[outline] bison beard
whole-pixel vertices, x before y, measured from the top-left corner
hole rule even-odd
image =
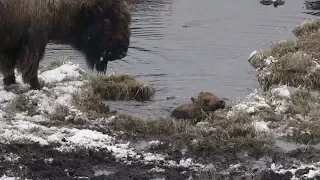
[[[54,0],[0,0],[0,70],[4,76],[3,81],[5,86],[16,83],[14,71],[15,67],[22,75],[23,82],[30,84],[32,89],[40,89],[38,74],[39,63],[43,58],[46,46],[49,41],[53,41],[70,45],[85,55],[87,64],[91,69],[95,68],[97,71],[105,73],[108,62],[120,59],[126,57],[130,42],[131,30],[130,32],[131,18],[131,14],[129,8],[124,0]]]

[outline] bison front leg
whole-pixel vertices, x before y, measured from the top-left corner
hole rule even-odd
[[[39,64],[41,59],[43,58],[45,49],[46,43],[47,42],[45,36],[41,36],[41,32],[39,35],[39,33],[34,36],[30,35],[31,34],[26,35],[26,36],[22,42],[22,49],[19,60],[18,59],[19,65],[19,69],[22,74],[22,79],[24,82],[29,84],[33,90],[39,90],[42,88],[39,82],[38,75]]]
[[[14,52],[9,52],[10,51],[6,52],[0,52],[0,69],[4,77],[3,78],[3,82],[4,86],[8,86],[12,84],[15,84],[16,82],[15,73],[14,75],[15,61]]]
[[[8,86],[12,84],[16,84],[16,80],[14,72],[14,69],[11,70],[5,74],[3,80],[3,84],[6,86]]]

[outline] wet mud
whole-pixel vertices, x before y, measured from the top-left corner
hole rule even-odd
[[[189,177],[188,173],[182,174],[182,172],[187,170],[183,168],[166,168],[164,172],[154,172],[149,170],[155,167],[152,165],[146,165],[138,163],[126,164],[119,162],[109,153],[103,150],[97,151],[81,149],[71,152],[64,153],[55,150],[53,145],[47,146],[42,146],[35,144],[12,144],[8,145],[0,145],[0,174],[6,174],[6,176],[18,177],[32,179],[46,179],[55,180],[78,179],[103,180],[114,180],[112,179],[125,180],[129,179],[136,180],[146,180],[158,178],[175,179],[185,179]],[[14,160],[13,156],[17,156]]]

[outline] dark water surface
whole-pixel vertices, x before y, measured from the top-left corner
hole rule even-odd
[[[252,92],[258,85],[255,74],[247,61],[249,55],[255,50],[263,49],[280,40],[293,38],[292,29],[311,15],[303,14],[304,9],[303,0],[286,0],[285,5],[277,7],[261,5],[258,0],[146,0],[142,4],[138,4],[133,16],[131,47],[128,56],[122,60],[109,63],[108,73],[129,73],[149,82],[157,89],[154,101],[146,103],[128,102],[108,102],[113,109],[141,117],[150,117],[168,115],[178,104],[190,102],[190,97],[195,96],[202,91],[210,91],[219,96],[230,100],[243,97]],[[51,44],[46,49],[45,61],[50,61],[62,56],[67,56],[69,60],[81,64],[82,68],[86,68],[83,56],[68,46]],[[176,96],[172,101],[166,98],[172,96]]]

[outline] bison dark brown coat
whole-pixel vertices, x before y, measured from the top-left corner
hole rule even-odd
[[[0,0],[0,71],[4,76],[3,81],[5,86],[16,83],[14,71],[15,67],[22,75],[23,82],[30,84],[32,89],[40,89],[38,74],[39,62],[44,56],[46,45],[50,40],[68,44],[85,55],[88,66],[92,69],[95,67],[99,72],[105,72],[108,61],[111,61],[124,58],[126,56],[130,42],[131,30],[130,32],[131,18],[131,14],[129,8],[124,0]]]

